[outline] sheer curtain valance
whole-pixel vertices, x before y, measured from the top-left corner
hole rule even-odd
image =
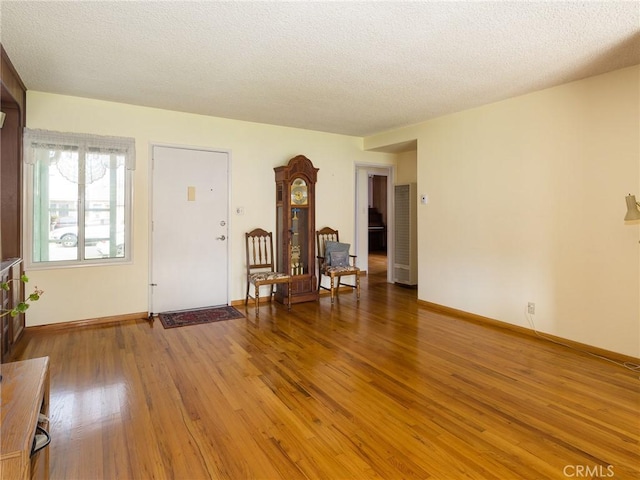
[[[63,176],[74,183],[84,183],[89,184],[103,177],[108,170],[124,164],[127,170],[135,170],[135,142],[134,138],[122,137],[104,136],[89,134],[60,132],[32,129],[25,129],[23,138],[24,144],[24,162],[33,166],[39,161],[44,161],[51,165],[55,165]]]
[[[135,170],[135,139],[127,137],[104,136],[89,134],[60,132],[35,129],[24,129],[24,158],[26,164],[35,164],[36,158],[35,149],[44,149],[66,151],[78,151],[83,150],[90,153],[119,154],[126,156],[126,170]]]

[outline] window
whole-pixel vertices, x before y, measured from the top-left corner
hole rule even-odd
[[[24,130],[24,153],[26,165],[26,202],[27,262],[32,267],[115,263],[129,261],[131,248],[131,219],[132,173],[135,166],[134,139],[70,133],[63,133],[40,130]]]

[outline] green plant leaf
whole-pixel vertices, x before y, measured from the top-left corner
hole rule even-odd
[[[0,309],[0,317],[7,315],[14,317],[25,312],[30,306],[29,302],[33,302],[38,301],[40,297],[44,292],[36,287],[35,287],[33,292],[25,300],[16,305],[13,309],[9,310],[4,310]],[[20,279],[11,279],[7,282],[0,282],[0,289],[6,291],[10,291],[12,282],[18,282],[20,281],[24,283],[28,282],[28,278],[24,273]]]

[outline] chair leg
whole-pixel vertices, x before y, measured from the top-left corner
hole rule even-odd
[[[245,305],[247,305],[249,300],[250,282],[247,283],[247,284],[245,300]]]
[[[331,302],[333,305],[334,301],[335,290],[334,287],[334,277],[332,274],[330,277],[330,288]],[[338,285],[339,283],[339,278],[338,280]]]
[[[360,275],[358,274],[356,274],[356,287],[357,299],[359,302],[360,296]]]
[[[259,287],[257,284],[255,287],[255,312],[256,316],[259,316]]]

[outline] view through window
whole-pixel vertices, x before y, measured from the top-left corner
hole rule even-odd
[[[28,196],[28,221],[30,226],[31,264],[36,265],[56,264],[100,263],[129,260],[131,179],[134,151],[132,139],[39,131],[28,131],[25,135],[25,158],[32,167],[27,188]]]

